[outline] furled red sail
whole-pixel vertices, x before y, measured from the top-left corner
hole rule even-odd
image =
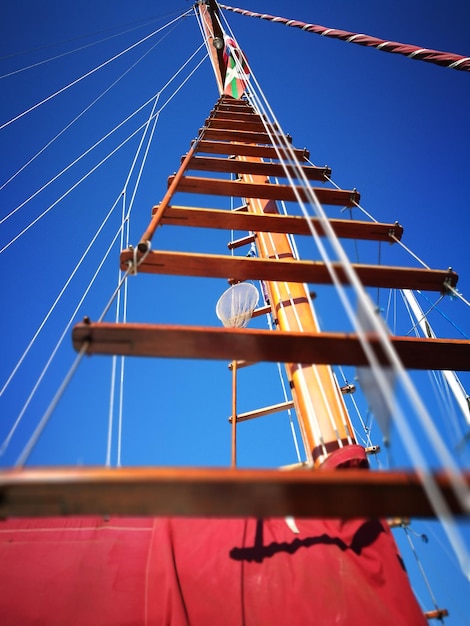
[[[299,534],[291,530],[284,519],[235,519],[117,518],[60,518],[9,520],[0,523],[0,587],[0,623],[4,626],[124,625],[191,626],[221,624],[225,626],[302,625],[308,624],[421,625],[426,623],[410,589],[408,579],[387,525],[376,520],[294,520]]]

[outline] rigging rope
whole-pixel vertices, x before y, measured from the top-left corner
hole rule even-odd
[[[297,202],[305,217],[309,218],[308,203],[321,220],[323,229],[347,276],[348,282],[357,296],[365,316],[365,324],[359,321],[351,302],[326,249],[309,219],[309,226],[316,245],[324,261],[348,318],[357,333],[358,339],[370,365],[377,387],[382,390],[384,404],[394,418],[394,422],[411,458],[413,459],[423,487],[435,510],[459,559],[463,572],[470,577],[470,556],[455,525],[450,522],[451,516],[447,505],[437,484],[433,478],[429,465],[417,440],[411,429],[402,407],[393,403],[394,396],[392,381],[388,379],[386,370],[391,368],[402,385],[406,395],[414,407],[419,424],[447,471],[456,495],[464,509],[470,508],[469,493],[458,467],[445,445],[411,379],[400,360],[391,342],[387,331],[375,313],[373,305],[333,230],[324,210],[304,173],[290,145],[285,139],[281,127],[252,71],[250,82],[247,86],[246,92],[248,100],[265,119],[269,118],[277,125],[279,134],[275,142],[268,127],[265,128],[273,143],[280,146],[276,149],[278,160],[286,162],[279,150],[283,150],[297,167],[296,177],[300,181],[308,200],[304,202],[288,169],[284,170],[286,177],[295,194]],[[388,369],[381,367],[368,341],[367,331],[375,331],[389,363]],[[255,87],[261,95],[263,102],[254,91]]]
[[[336,29],[271,15],[263,14],[219,4],[220,8],[251,17],[263,19],[317,34],[322,36],[370,47],[386,52],[403,55],[411,59],[419,60],[462,71],[470,71],[470,58],[461,55],[424,48],[418,46],[380,39],[369,35]]]

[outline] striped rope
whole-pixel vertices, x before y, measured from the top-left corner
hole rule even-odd
[[[412,59],[419,60],[462,71],[470,71],[470,57],[466,57],[452,53],[444,52],[392,41],[383,40],[369,35],[350,32],[322,26],[270,15],[257,13],[220,4],[220,8],[248,16],[279,23],[323,36],[338,39],[391,53],[404,55]]]

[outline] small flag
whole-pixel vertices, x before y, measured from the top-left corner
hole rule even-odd
[[[224,50],[224,58],[226,65],[226,73],[224,87],[224,94],[229,95],[240,100],[245,90],[250,74],[248,65],[245,57],[234,39],[225,35],[224,38],[225,45]]]

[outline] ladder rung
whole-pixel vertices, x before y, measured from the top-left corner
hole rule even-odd
[[[162,224],[181,225],[195,227],[214,228],[245,231],[287,233],[298,235],[312,235],[307,221],[304,217],[273,214],[258,215],[245,211],[225,211],[221,210],[175,206],[169,206],[162,217]],[[394,242],[391,235],[400,240],[403,233],[403,227],[397,223],[389,224],[352,220],[330,219],[329,223],[338,237],[356,239]],[[309,220],[319,235],[324,237],[324,230],[322,221],[312,216]],[[153,207],[152,211],[154,214],[158,207]]]
[[[275,159],[279,159],[278,151],[272,146],[268,146],[245,144],[234,144],[227,141],[216,141],[200,140],[197,147],[196,153],[220,154],[248,156]],[[292,149],[296,159],[303,161],[307,160],[310,155],[309,151],[305,149],[296,149]],[[280,149],[278,149],[283,159],[291,160],[290,154]]]
[[[278,129],[267,123],[265,127],[260,117],[255,115],[249,122],[247,119],[239,120],[233,118],[229,119],[215,116],[206,120],[205,124],[205,128],[225,130],[232,130],[254,132],[268,133],[278,134]]]
[[[253,243],[256,239],[256,235],[254,234],[253,234],[237,240],[232,241],[228,243],[228,247],[230,250],[239,248],[246,245]]]
[[[294,401],[287,401],[285,402],[273,405],[241,414],[237,414],[236,419],[237,423],[254,419],[279,412],[285,411],[294,408]],[[227,421],[232,422],[232,417],[229,417]]]
[[[187,169],[192,170],[219,172],[242,174],[262,175],[283,178],[287,177],[286,171],[294,178],[299,178],[299,169],[301,169],[303,174],[310,180],[314,180],[325,181],[327,177],[331,177],[331,171],[328,167],[302,166],[301,168],[292,166],[283,167],[280,163],[255,162],[209,157],[200,157],[196,156],[191,159]]]
[[[258,198],[289,201],[297,201],[297,197],[293,188],[288,185],[265,183],[254,183],[239,181],[234,181],[210,178],[183,176],[178,184],[176,192],[196,193],[244,198]],[[312,188],[318,200],[322,204],[351,207],[360,201],[360,195],[357,191],[326,188]],[[298,186],[297,191],[302,200],[308,200],[304,188]],[[168,186],[172,183],[175,175],[168,177]]]
[[[138,267],[138,272],[160,274],[194,276],[231,279],[235,281],[254,280],[290,281],[317,284],[331,284],[331,276],[326,265],[319,261],[265,259],[236,256],[157,251],[150,250]],[[455,287],[458,277],[453,271],[353,264],[352,266],[363,284],[367,286],[444,292],[448,285]],[[121,253],[121,269],[125,272],[133,261],[133,250],[126,250]],[[331,264],[336,271],[339,279],[343,284],[348,282],[341,262],[336,262]]]
[[[271,308],[270,304],[265,306],[261,307],[254,310],[252,314],[252,317],[257,317],[263,315],[265,315],[271,313]]]
[[[283,517],[288,516],[318,518],[383,518],[396,516],[427,517],[435,516],[417,473],[402,471],[381,472],[358,469],[306,471],[301,469],[297,471],[166,468],[81,468],[8,470],[0,472],[0,514],[1,518],[31,516],[80,515],[172,515],[232,517]],[[452,514],[463,515],[462,508],[455,498],[448,476],[444,474],[433,475]],[[462,476],[467,486],[470,481],[469,474]]]
[[[74,349],[79,351],[86,345],[87,354],[104,354],[171,358],[261,361],[271,362],[367,366],[368,362],[361,343],[356,335],[351,333],[308,333],[275,331],[252,329],[232,329],[213,327],[162,325],[127,323],[93,323],[86,321],[75,326],[72,335]],[[391,342],[405,367],[410,369],[451,370],[470,371],[470,342],[465,340],[434,339],[411,337],[390,337]],[[376,335],[368,334],[368,342],[380,363],[387,365],[388,360]]]
[[[424,617],[427,619],[437,619],[442,620],[442,618],[446,617],[450,614],[449,613],[447,609],[437,609],[433,610],[424,612]]]
[[[249,361],[243,360],[238,360],[237,362],[236,360],[237,369],[241,369],[243,368],[252,366],[257,364],[258,362]],[[227,365],[229,370],[233,370],[233,362],[231,362]]]
[[[254,132],[238,130],[222,129],[202,128],[198,130],[205,140],[229,141],[233,141],[257,144],[257,143],[273,145],[273,140],[267,132]],[[291,140],[290,136],[283,136],[275,135],[279,142],[287,140],[290,144]]]
[[[210,120],[214,119],[230,121],[232,120],[243,121],[258,121],[262,123],[262,119],[261,116],[254,112],[243,109],[239,111],[232,111],[230,112],[222,110],[216,110],[214,109],[211,113]]]

